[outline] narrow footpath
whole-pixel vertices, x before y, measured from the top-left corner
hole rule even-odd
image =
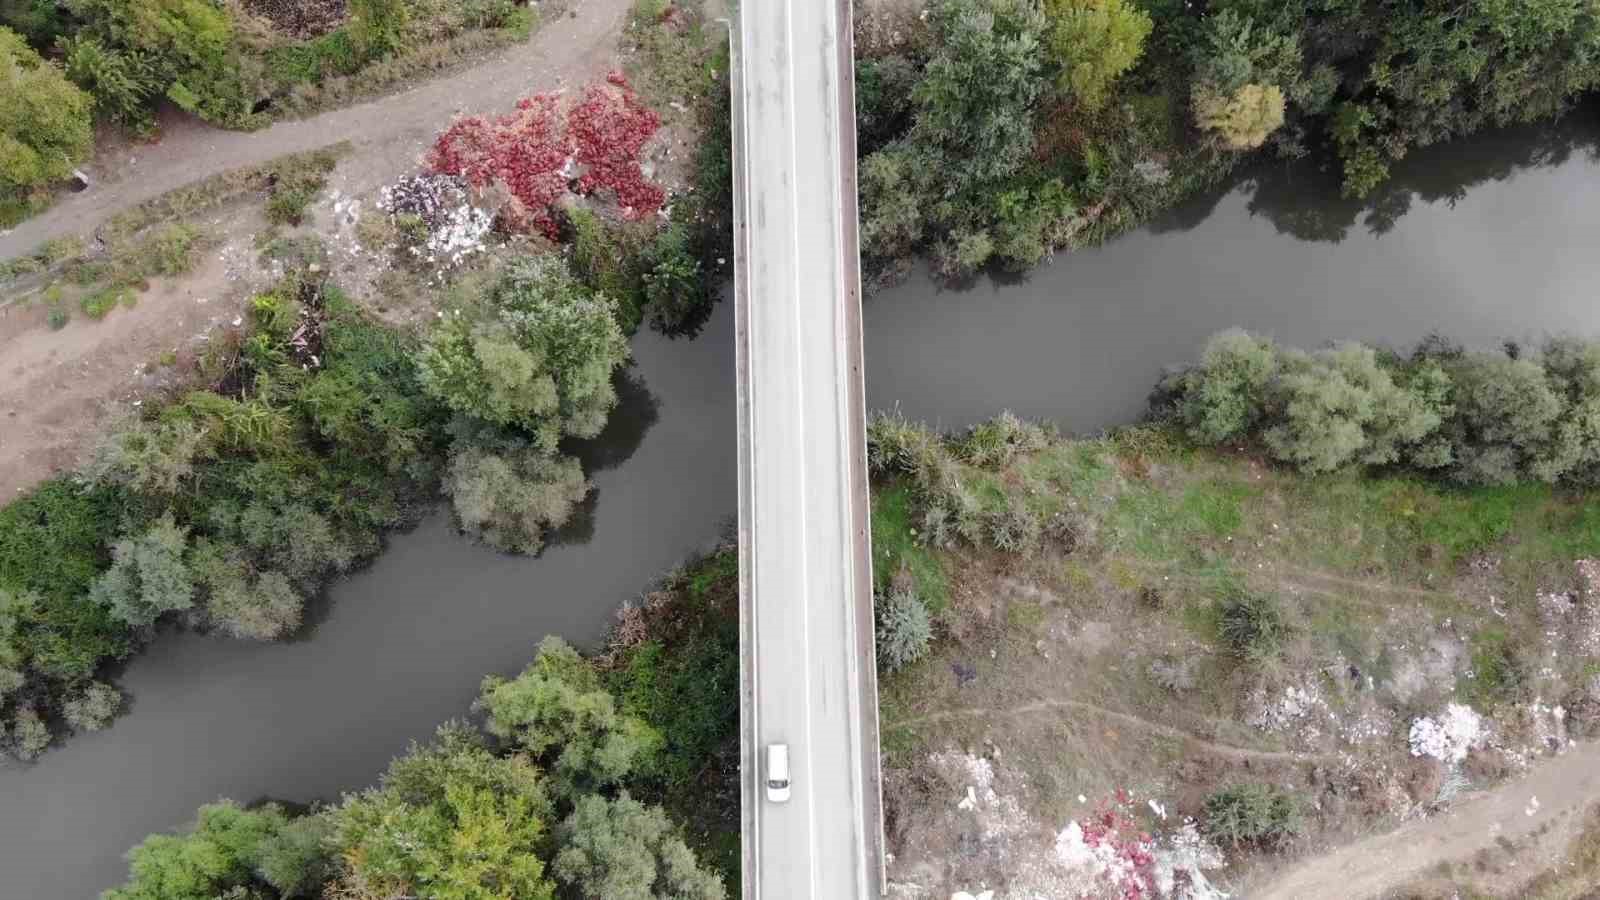
[[[176,188],[226,170],[258,164],[281,155],[310,150],[344,140],[352,141],[355,153],[341,168],[394,174],[413,166],[437,132],[455,115],[503,110],[527,94],[581,84],[613,65],[617,38],[630,0],[570,0],[570,11],[543,23],[530,40],[499,52],[483,63],[368,102],[251,132],[223,131],[186,115],[164,116],[160,141],[154,144],[118,144],[102,147],[86,167],[94,185],[81,193],[63,195],[51,209],[0,234],[0,260],[28,253],[45,240],[90,230],[110,215]]]

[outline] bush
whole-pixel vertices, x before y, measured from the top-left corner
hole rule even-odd
[[[571,797],[648,770],[662,740],[646,723],[618,711],[613,696],[603,688],[597,670],[560,638],[552,636],[542,640],[534,662],[513,680],[492,676],[485,679],[474,708],[487,714],[486,729],[498,738],[513,741],[528,752],[550,773],[561,796]]]
[[[188,545],[188,529],[178,526],[169,511],[141,534],[123,538],[112,545],[112,566],[94,582],[88,593],[90,602],[106,607],[117,620],[136,628],[152,626],[163,613],[190,609],[194,602],[194,579],[185,561],[185,552]]]
[[[255,810],[244,810],[228,800],[200,807],[195,827],[183,835],[153,835],[127,853],[131,875],[127,883],[104,894],[104,900],[212,900],[219,897],[244,897],[261,896],[250,889],[266,879],[258,878],[257,872],[267,862],[278,876],[285,876],[280,837],[291,823],[281,809],[272,803]],[[284,884],[299,882],[292,875]]]
[[[512,266],[497,285],[465,314],[451,317],[432,334],[419,362],[424,388],[447,407],[492,424],[516,426],[532,434],[536,447],[551,454],[563,436],[592,437],[599,435],[617,398],[612,383],[613,371],[628,359],[629,348],[615,317],[615,303],[584,288],[557,257],[531,257]]]
[[[1380,368],[1374,351],[1350,342],[1309,355],[1293,350],[1281,351],[1279,358],[1280,371],[1269,389],[1270,420],[1277,422],[1263,433],[1264,440],[1276,457],[1310,473],[1331,472],[1355,460],[1373,466],[1399,461],[1402,447],[1418,444],[1440,428],[1440,409],[1397,386],[1386,369]]]
[[[53,738],[48,727],[32,707],[20,707],[14,715],[10,741],[12,752],[20,759],[27,761],[34,760],[47,749]]]
[[[198,460],[214,454],[215,448],[211,432],[192,420],[181,418],[161,418],[151,421],[136,417],[111,429],[98,445],[83,474],[93,483],[121,485],[143,493],[171,495],[191,480]]]
[[[906,589],[894,589],[886,597],[880,596],[877,603],[877,641],[879,667],[889,672],[897,671],[917,661],[928,651],[932,636],[932,621],[926,606],[913,591]]]
[[[691,251],[689,234],[683,226],[673,224],[658,234],[645,259],[646,269],[643,275],[643,298],[653,328],[665,334],[683,334],[691,331],[707,318],[715,298],[700,262]]]
[[[554,859],[553,871],[557,878],[583,897],[603,897],[609,900],[651,900],[668,897],[678,900],[721,900],[727,895],[719,876],[701,867],[663,811],[640,803],[623,790],[614,801],[595,794],[581,798],[561,828],[563,846]]]
[[[409,12],[406,0],[349,0],[349,34],[356,53],[363,60],[377,59],[402,48],[408,26]]]
[[[89,96],[69,82],[61,71],[34,52],[16,32],[0,26],[0,204],[20,204],[39,191],[70,176],[77,163],[86,156],[92,145],[91,102]],[[0,206],[0,227],[10,224]]]
[[[1298,804],[1292,796],[1276,787],[1259,783],[1244,783],[1221,789],[1205,799],[1201,828],[1213,841],[1233,847],[1250,846],[1267,850],[1281,849],[1300,832],[1301,826]]]
[[[1071,93],[1087,110],[1102,107],[1111,83],[1138,60],[1153,24],[1148,14],[1123,0],[1045,0],[1049,45],[1061,68],[1061,89]]]
[[[1285,100],[1282,90],[1274,85],[1247,84],[1230,94],[1221,92],[1207,82],[1195,86],[1193,101],[1196,123],[1200,128],[1215,133],[1227,148],[1237,150],[1253,149],[1262,145],[1270,134],[1284,124]]]
[[[1236,593],[1222,599],[1218,604],[1217,619],[1218,636],[1228,651],[1238,659],[1258,663],[1276,656],[1290,630],[1277,601],[1269,596],[1246,593]]]
[[[123,698],[120,692],[110,685],[100,682],[90,682],[81,692],[70,698],[63,705],[63,715],[69,725],[76,729],[86,731],[97,731],[109,724],[121,707]]]
[[[453,450],[443,488],[451,498],[460,530],[500,550],[512,553],[537,554],[543,547],[546,530],[563,527],[591,489],[577,460],[570,457],[553,457],[534,447],[503,444],[489,447],[467,446]]]
[[[1195,440],[1207,443],[1219,443],[1241,437],[1254,428],[1261,418],[1265,403],[1265,391],[1278,365],[1276,348],[1271,341],[1253,336],[1241,330],[1230,330],[1216,334],[1208,340],[1198,365],[1166,380],[1162,389],[1176,395],[1176,414]]]
[[[1566,409],[1561,397],[1556,394],[1540,365],[1536,361],[1489,354],[1470,354],[1448,363],[1447,370],[1454,386],[1453,397],[1456,415],[1450,420],[1447,432],[1452,442],[1456,479],[1473,484],[1506,484],[1526,475],[1553,482],[1565,472],[1560,460],[1547,455],[1556,423]]]
[[[141,133],[148,133],[155,127],[150,101],[159,94],[164,86],[153,62],[148,55],[137,50],[123,51],[109,47],[94,35],[80,34],[58,39],[57,47],[61,51],[66,75],[71,81],[90,94],[97,114]]]

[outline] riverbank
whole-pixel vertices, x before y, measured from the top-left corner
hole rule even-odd
[[[1178,435],[1147,426],[1096,440],[1062,440],[1010,419],[935,444],[909,425],[877,426],[873,454],[887,480],[875,495],[874,544],[883,589],[913,592],[931,611],[939,635],[926,657],[883,679],[881,708],[894,880],[912,897],[996,888],[1010,892],[1066,884],[1110,892],[1137,875],[1148,894],[1163,865],[1190,865],[1215,885],[1253,883],[1294,857],[1316,855],[1360,835],[1448,807],[1458,793],[1511,777],[1597,728],[1592,674],[1600,628],[1600,537],[1587,496],[1542,486],[1454,489],[1404,476],[1296,475],[1249,451],[1193,449]],[[1065,829],[1127,863],[1125,870],[1059,856],[1035,841]],[[971,505],[972,526],[942,497],[957,483]],[[978,852],[955,853],[961,834]]]

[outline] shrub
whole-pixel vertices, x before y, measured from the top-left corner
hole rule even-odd
[[[913,591],[906,589],[894,589],[886,596],[879,596],[877,604],[877,645],[879,666],[890,672],[897,671],[919,660],[928,651],[932,636],[932,621],[926,606]]]
[[[16,710],[11,731],[11,749],[16,756],[25,761],[34,760],[47,749],[52,740],[52,736],[48,727],[35,710],[30,707],[23,707]]]
[[[49,328],[53,331],[58,331],[64,328],[70,321],[71,317],[68,311],[60,307],[54,307],[47,313],[47,323]]]
[[[1274,85],[1246,84],[1230,94],[1221,92],[1209,83],[1201,83],[1194,88],[1193,103],[1196,125],[1217,135],[1227,148],[1237,150],[1255,149],[1264,143],[1269,135],[1284,123],[1285,101],[1282,90]]]
[[[650,316],[652,327],[665,334],[681,334],[690,331],[705,319],[715,298],[708,284],[700,262],[691,251],[689,234],[684,227],[674,224],[660,232],[646,256],[646,269],[643,274],[643,299]]]
[[[1281,849],[1300,832],[1301,826],[1298,804],[1292,796],[1278,788],[1260,783],[1243,783],[1218,790],[1205,800],[1201,828],[1213,841],[1233,847],[1250,846],[1268,850]]]
[[[205,607],[215,625],[235,637],[260,640],[276,639],[292,632],[300,625],[303,601],[284,573],[272,570],[254,572],[244,549],[205,539],[196,542],[190,561],[198,583],[206,589]]]
[[[119,710],[123,699],[121,693],[111,685],[95,681],[88,684],[82,691],[68,699],[63,705],[62,711],[65,719],[73,728],[85,731],[95,731],[107,726]]]
[[[665,896],[679,900],[720,900],[727,895],[719,876],[699,866],[697,861],[661,808],[644,806],[624,791],[612,801],[596,794],[580,798],[561,828],[562,847],[556,855],[552,869],[556,877],[583,897],[603,897],[609,900],[654,900]]]
[[[1387,371],[1380,367],[1374,351],[1350,342],[1310,355],[1290,349],[1279,354],[1280,372],[1270,385],[1270,418],[1275,424],[1264,432],[1263,439],[1278,459],[1296,464],[1303,471],[1314,473],[1333,471],[1356,459],[1365,464],[1387,464],[1399,460],[1401,447],[1418,443],[1435,432],[1442,422],[1437,409],[1396,385]]]
[[[1207,443],[1218,443],[1243,436],[1257,424],[1263,413],[1265,390],[1277,366],[1277,349],[1270,340],[1255,337],[1241,330],[1230,330],[1219,333],[1208,340],[1198,365],[1166,380],[1162,388],[1176,394],[1176,414],[1194,439]]]
[[[190,419],[171,417],[150,421],[136,417],[113,429],[97,446],[83,474],[93,483],[122,485],[143,493],[172,495],[193,478],[196,461],[215,452],[210,431]]]
[[[92,144],[91,103],[89,96],[69,82],[61,71],[34,52],[16,32],[0,26],[0,204],[20,202],[32,194],[71,175],[74,167],[88,152]],[[8,224],[0,212],[0,227]]]
[[[424,388],[449,408],[492,424],[517,426],[531,433],[542,452],[553,452],[562,436],[597,437],[617,399],[612,381],[614,370],[627,360],[629,350],[609,299],[592,294],[575,280],[560,258],[536,256],[514,264],[474,310],[450,318],[433,333],[419,361]]]
[[[1289,632],[1289,626],[1277,601],[1269,596],[1240,592],[1226,597],[1219,602],[1217,614],[1218,635],[1229,653],[1241,660],[1259,662],[1272,658],[1277,654]]]
[[[405,0],[349,0],[349,33],[356,52],[362,59],[377,59],[402,48],[409,21],[409,10]]]
[[[169,511],[141,534],[123,538],[112,545],[112,566],[94,582],[89,592],[89,600],[109,609],[113,617],[133,627],[149,627],[165,612],[188,610],[193,605],[194,579],[184,559],[188,540],[188,529],[178,526]]]
[[[1102,106],[1111,83],[1137,61],[1154,24],[1148,14],[1124,0],[1045,0],[1049,45],[1061,69],[1061,90],[1070,92],[1088,110]]]
[[[276,840],[290,824],[280,807],[270,804],[255,810],[245,810],[227,800],[200,807],[195,826],[182,835],[153,835],[128,852],[130,877],[127,883],[104,894],[104,900],[212,900],[219,897],[247,897],[259,895],[246,889],[256,887],[256,872],[273,848],[281,846]]]
[[[498,549],[512,553],[537,554],[543,547],[546,530],[563,527],[591,489],[578,460],[570,457],[554,457],[525,444],[521,446],[461,447],[452,452],[443,488],[451,498],[460,530]]]
[[[933,173],[911,144],[900,142],[888,146],[864,158],[860,164],[861,220],[860,242],[863,255],[882,260],[895,260],[910,255],[922,240],[927,216],[926,204],[933,194]]]
[[[1502,484],[1511,482],[1526,473],[1550,482],[1565,474],[1559,462],[1542,456],[1550,444],[1553,429],[1564,410],[1563,399],[1554,392],[1541,367],[1532,360],[1489,354],[1468,354],[1446,364],[1454,389],[1455,416],[1450,420],[1447,432],[1451,439],[1456,463],[1453,476],[1464,482],[1479,484]]]
[[[1044,88],[1041,42],[1046,21],[1032,0],[945,0],[931,11],[942,44],[913,92],[918,111],[910,136],[919,144],[938,152],[940,171],[950,189],[958,191],[1013,175],[1026,161],[1033,149],[1033,111]]]
[[[662,738],[644,722],[618,711],[613,696],[603,688],[597,670],[559,637],[545,637],[533,662],[513,680],[492,676],[485,679],[474,708],[487,714],[486,729],[497,737],[515,742],[543,764],[562,796],[575,797],[578,793],[618,782],[649,767]]]
[[[97,114],[142,133],[154,130],[154,120],[150,102],[164,87],[154,64],[148,55],[138,50],[124,51],[109,47],[94,35],[78,34],[58,39],[57,46],[62,54],[65,72],[69,79],[92,96]]]
[[[328,813],[332,829],[326,843],[336,857],[333,881],[325,889],[326,896],[353,897],[526,898],[530,900],[553,900],[554,885],[544,875],[552,810],[538,771],[522,755],[499,759],[485,750],[476,734],[458,725],[446,725],[434,747],[415,747],[392,763],[381,788],[346,796],[342,804]]]
[[[1003,412],[994,419],[971,427],[964,439],[957,443],[956,452],[964,461],[977,466],[993,469],[1003,468],[1011,463],[1018,454],[1033,452],[1044,448],[1047,444],[1047,433],[1044,428],[1034,423],[1025,421],[1008,410]]]

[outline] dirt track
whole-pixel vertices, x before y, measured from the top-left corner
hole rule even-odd
[[[622,19],[630,7],[628,0],[571,0],[571,14],[544,23],[530,42],[506,49],[480,65],[377,100],[252,132],[223,131],[183,115],[164,118],[160,143],[103,147],[87,167],[95,185],[83,193],[65,196],[49,210],[0,235],[0,260],[17,256],[54,237],[85,232],[119,210],[215,173],[348,139],[356,150],[340,169],[370,175],[373,187],[415,163],[428,142],[455,115],[507,108],[524,95],[582,83],[613,66]]]
[[[1266,900],[1358,900],[1380,896],[1412,881],[1442,862],[1466,861],[1482,850],[1547,831],[1557,833],[1580,826],[1586,809],[1600,796],[1600,745],[1586,744],[1571,748],[1562,756],[1539,764],[1531,774],[1457,803],[1448,813],[1413,822],[1386,834],[1374,836],[1303,862],[1266,885],[1243,891],[1241,895]]]

